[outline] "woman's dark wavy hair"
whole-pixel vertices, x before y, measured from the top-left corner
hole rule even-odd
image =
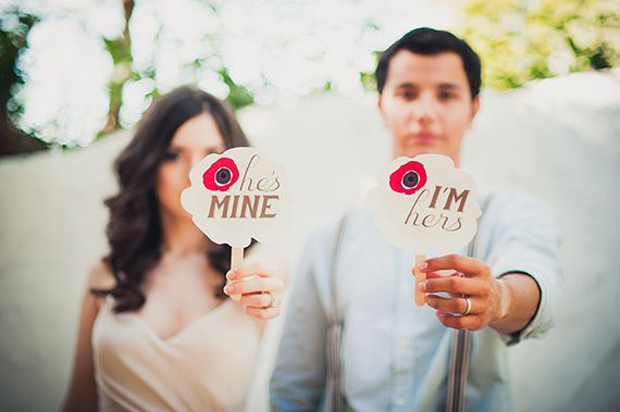
[[[110,212],[110,217],[106,230],[110,251],[103,261],[114,276],[117,285],[109,289],[91,289],[91,293],[100,296],[112,295],[115,299],[114,311],[118,313],[138,310],[145,302],[146,298],[141,288],[147,274],[157,263],[161,257],[162,235],[158,201],[156,195],[156,178],[158,170],[165,158],[168,148],[175,133],[183,123],[200,114],[207,113],[212,116],[223,138],[226,148],[249,146],[249,142],[238,123],[232,110],[228,105],[202,90],[186,86],[176,89],[158,99],[149,109],[142,120],[132,140],[116,160],[114,166],[120,187],[118,193],[104,201]],[[222,275],[222,288],[225,283],[225,276],[230,260],[230,248],[224,245],[215,245],[206,252],[210,266]],[[225,298],[221,287],[216,292],[217,298]]]

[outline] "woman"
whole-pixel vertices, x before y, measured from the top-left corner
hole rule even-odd
[[[104,202],[111,212],[107,230],[110,252],[90,273],[83,298],[72,377],[63,410],[146,411],[192,411],[241,410],[250,383],[263,321],[279,314],[283,281],[257,268],[226,273],[230,260],[230,247],[213,244],[193,223],[180,204],[180,194],[189,184],[188,174],[193,165],[210,153],[249,144],[234,116],[219,100],[204,92],[183,86],[161,98],[149,109],[132,140],[115,163],[120,185],[119,193]],[[233,301],[226,296],[241,293],[241,299]]]

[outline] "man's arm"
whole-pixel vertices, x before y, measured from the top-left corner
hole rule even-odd
[[[437,311],[437,317],[446,326],[454,328],[476,330],[489,326],[500,332],[508,345],[516,343],[523,338],[541,336],[554,325],[555,302],[561,278],[561,272],[557,254],[558,238],[554,212],[545,204],[530,196],[507,194],[495,201],[494,236],[490,239],[492,246],[488,258],[492,263],[491,267],[479,260],[456,255],[444,256],[428,260],[426,268],[420,267],[427,275],[427,281],[421,283],[420,288],[427,293],[426,302]],[[465,277],[435,273],[441,270],[450,270],[465,273]],[[439,297],[435,292],[448,292],[451,298]],[[470,314],[461,316],[469,307]]]
[[[497,279],[492,276],[489,266],[479,260],[454,254],[426,260],[419,268],[427,274],[427,280],[419,283],[419,288],[426,293],[425,302],[437,310],[437,317],[445,326],[460,329],[479,330],[487,326],[491,326],[498,331],[507,334],[523,330],[535,315],[539,303],[540,295],[539,287],[534,279],[528,275],[517,273],[508,273]],[[443,270],[453,270],[466,274],[466,277],[448,276],[436,272]],[[449,298],[439,296],[434,293],[450,293]],[[469,301],[469,313],[465,314],[468,309],[467,297]]]
[[[501,301],[501,318],[489,325],[499,332],[509,334],[523,330],[530,323],[537,311],[540,301],[540,288],[534,279],[529,275],[518,273],[508,273],[498,279],[502,296]]]

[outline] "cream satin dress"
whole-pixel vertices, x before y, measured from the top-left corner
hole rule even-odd
[[[246,314],[243,309],[229,299],[170,338],[163,339],[135,312],[116,314],[112,311],[114,300],[108,296],[103,304],[93,327],[92,339],[96,381],[101,411],[241,411],[252,380],[254,366],[258,351],[260,335],[255,321]]]

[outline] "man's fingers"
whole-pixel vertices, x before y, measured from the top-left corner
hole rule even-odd
[[[472,258],[461,256],[457,254],[452,254],[444,256],[429,259],[425,261],[427,266],[420,269],[424,272],[434,272],[442,270],[455,270],[466,274],[472,277],[481,276],[491,273],[485,263],[479,260]]]
[[[488,284],[483,281],[473,278],[450,276],[438,278],[427,279],[419,284],[417,288],[426,293],[433,293],[444,292],[452,294],[461,294],[470,295],[485,296],[490,293]]]
[[[467,310],[467,302],[465,298],[461,297],[457,297],[447,298],[435,295],[429,294],[425,296],[425,301],[428,305],[437,310],[442,312],[446,312],[454,314],[464,314]],[[470,314],[478,314],[483,313],[486,309],[486,303],[480,299],[469,297],[471,306],[470,310]]]
[[[437,311],[436,316],[439,320],[444,326],[456,329],[465,329],[475,331],[480,330],[484,328],[484,323],[480,316],[476,315],[458,316],[452,315],[446,312]]]
[[[448,272],[444,271],[439,271],[435,272],[429,272],[425,273],[426,279],[443,278],[453,276],[454,276],[459,272],[451,271]]]

